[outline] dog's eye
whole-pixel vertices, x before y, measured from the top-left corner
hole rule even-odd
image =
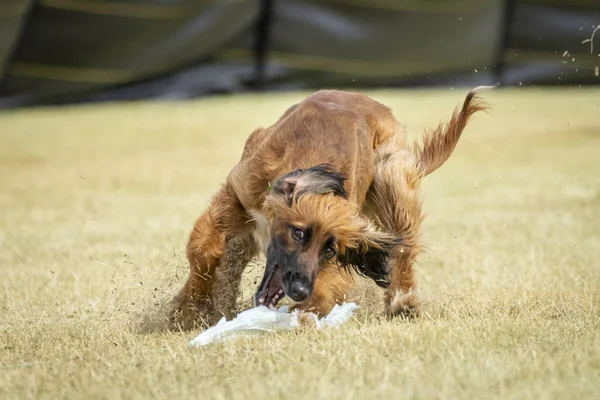
[[[335,254],[335,250],[331,247],[327,247],[324,251],[323,255],[325,258],[326,259],[331,259]]]
[[[299,228],[294,228],[293,233],[294,239],[301,241],[303,240],[305,236],[305,232],[301,229]]]

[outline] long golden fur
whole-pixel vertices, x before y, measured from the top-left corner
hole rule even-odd
[[[328,313],[335,304],[343,301],[359,276],[370,278],[386,291],[385,308],[387,316],[419,314],[413,265],[420,251],[420,228],[423,218],[419,194],[421,180],[444,164],[452,153],[463,131],[473,114],[486,109],[474,90],[468,93],[461,109],[456,109],[448,122],[440,125],[426,135],[422,144],[407,145],[404,132],[389,108],[364,95],[345,91],[323,90],[290,107],[273,126],[256,129],[248,138],[240,160],[231,170],[224,184],[195,223],[186,249],[191,271],[188,280],[172,301],[171,322],[184,329],[199,324],[213,324],[223,315],[229,315],[235,303],[244,266],[260,252],[268,256],[265,277],[257,295],[257,304],[274,305],[284,294],[298,300],[294,307],[323,314]]]

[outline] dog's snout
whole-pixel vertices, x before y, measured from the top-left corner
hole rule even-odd
[[[289,296],[292,300],[296,302],[300,302],[305,300],[309,297],[310,293],[308,282],[304,282],[304,280],[295,280],[290,286],[290,291]]]

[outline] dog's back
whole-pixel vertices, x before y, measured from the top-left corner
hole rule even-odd
[[[314,93],[291,107],[270,127],[256,129],[247,140],[243,154],[239,164],[232,172],[232,182],[238,193],[249,201],[267,184],[281,174],[299,168],[303,169],[324,163],[332,166],[347,177],[346,185],[350,197],[360,202],[366,194],[372,176],[375,151],[378,146],[396,133],[399,127],[389,108],[363,94],[334,90],[323,90]],[[243,168],[245,177],[250,170],[255,179],[242,181],[235,178]]]
[[[307,97],[303,102],[290,108],[282,118],[285,118],[289,111],[293,112],[295,108],[304,104],[309,103],[320,105],[325,112],[329,108],[344,110],[352,113],[357,118],[365,122],[371,135],[373,149],[375,149],[392,135],[398,131],[399,126],[390,108],[366,95],[361,93],[337,90],[320,90]]]
[[[402,127],[395,118],[390,108],[361,93],[333,90],[321,90],[312,94],[299,103],[293,105],[270,127],[256,129],[247,140],[241,160],[232,171],[229,180],[245,205],[251,203],[254,209],[264,200],[264,187],[278,176],[298,168],[305,169],[320,164],[328,164],[347,177],[346,185],[350,197],[359,203],[364,199],[372,178],[375,163],[385,159],[390,152],[403,155],[407,167],[412,167],[419,176],[428,175],[442,165],[453,151],[464,128],[473,114],[485,108],[476,96],[474,90],[468,94],[462,108],[455,111],[448,123],[440,125],[425,136],[422,144],[408,145]]]
[[[324,121],[329,121],[337,116],[345,118],[346,122],[359,121],[365,124],[374,150],[401,128],[395,119],[390,108],[361,93],[337,90],[320,90],[307,97],[302,101],[289,107],[277,121],[267,129],[260,128],[255,130],[246,141],[243,159],[249,156],[275,132],[285,129],[286,124],[297,127],[301,119],[305,118],[311,115]],[[299,140],[308,140],[308,137],[298,137]]]

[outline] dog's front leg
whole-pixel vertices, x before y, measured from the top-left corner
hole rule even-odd
[[[219,316],[215,310],[214,293],[222,290],[215,287],[215,281],[216,269],[220,267],[224,261],[227,244],[231,239],[248,232],[252,225],[248,223],[248,218],[232,188],[226,183],[212,200],[207,210],[198,218],[190,235],[187,247],[187,254],[190,270],[188,279],[184,286],[174,298],[170,317],[171,323],[183,329],[190,329],[196,325],[205,326],[213,324]]]
[[[335,264],[329,264],[322,269],[317,275],[313,292],[309,298],[302,303],[292,306],[291,310],[297,309],[302,311],[315,313],[317,316],[322,317],[330,313],[330,312],[336,304],[341,304],[345,301],[351,301],[347,297],[349,292],[355,285],[355,276],[353,271],[340,271],[340,267]]]
[[[238,311],[238,297],[240,294],[240,287],[243,273],[246,267],[258,253],[258,249],[253,234],[249,233],[233,238],[228,242],[225,255],[222,259],[221,263],[215,270],[212,300],[216,314],[215,320],[224,315],[227,319],[233,319]]]

